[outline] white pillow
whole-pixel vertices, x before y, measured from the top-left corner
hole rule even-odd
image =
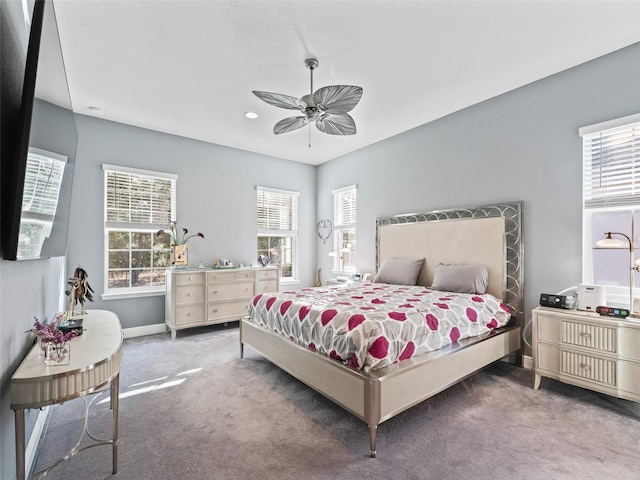
[[[424,263],[424,259],[404,258],[391,258],[385,260],[374,277],[373,283],[385,283],[401,285],[416,285],[420,270]]]
[[[488,284],[488,271],[486,267],[482,265],[464,264],[455,264],[451,265],[439,264],[435,268],[432,289],[436,290],[461,293],[470,293],[485,294]]]

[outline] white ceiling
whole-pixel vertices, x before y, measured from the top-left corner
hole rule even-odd
[[[316,165],[377,142],[466,107],[640,41],[640,1],[436,1],[362,0],[358,1],[86,0],[54,0],[74,112],[94,116],[89,107],[100,107],[102,118],[240,149]],[[254,97],[252,90],[270,91],[299,97],[309,92],[309,74],[303,60],[315,56],[320,64],[314,75],[314,88],[335,84],[359,85],[365,90],[360,102],[351,113],[359,130],[355,136],[328,136],[311,127],[311,148],[308,127],[277,136],[272,133],[274,123],[296,113],[271,106]],[[258,112],[259,118],[251,121],[243,116],[246,111]]]

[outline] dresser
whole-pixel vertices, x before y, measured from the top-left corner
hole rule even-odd
[[[542,376],[556,379],[560,381],[629,400],[640,401],[640,323],[609,317],[605,317],[586,312],[539,307],[533,310],[532,327],[533,353],[535,379],[533,388],[538,390]]]
[[[256,294],[279,291],[279,268],[275,266],[260,267],[217,269],[171,269],[166,272],[165,319],[166,327],[171,331],[172,339],[175,339],[177,330],[206,325],[210,325],[235,321],[246,315],[249,303]]]

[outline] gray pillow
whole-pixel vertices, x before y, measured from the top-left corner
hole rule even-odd
[[[462,264],[454,264],[452,265],[440,264],[435,267],[433,283],[431,288],[435,290],[462,293],[470,293],[485,294],[488,284],[488,271],[486,267],[482,265]]]
[[[376,274],[373,280],[374,283],[385,283],[401,285],[416,285],[420,270],[424,262],[423,258],[418,259],[410,258],[391,258],[385,260]]]

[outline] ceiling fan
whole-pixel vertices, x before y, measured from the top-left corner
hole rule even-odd
[[[252,91],[256,96],[267,103],[277,107],[300,111],[303,115],[286,118],[276,123],[273,130],[276,135],[298,129],[315,121],[316,126],[321,132],[334,135],[353,135],[357,132],[354,120],[347,112],[351,111],[358,103],[362,95],[363,89],[357,86],[343,85],[334,85],[321,88],[314,92],[313,87],[313,71],[318,67],[319,63],[317,59],[305,59],[305,66],[310,70],[311,82],[310,94],[298,98],[282,94],[259,91]]]

